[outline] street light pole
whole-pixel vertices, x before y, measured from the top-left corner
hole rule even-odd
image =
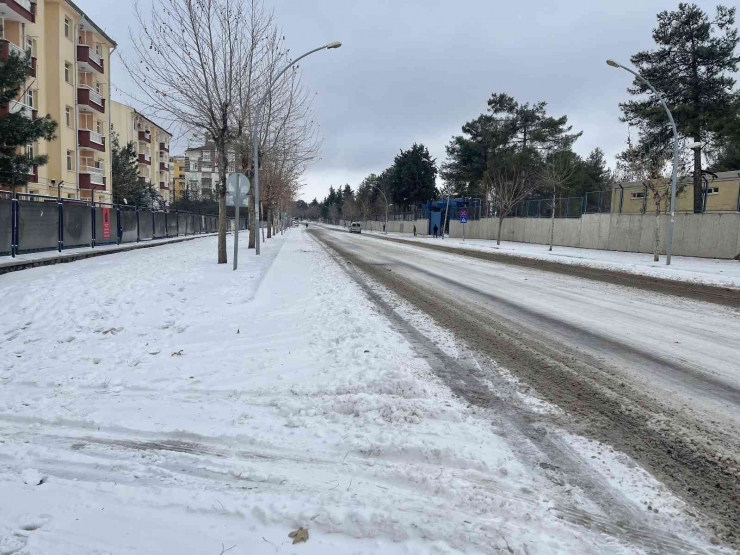
[[[384,192],[378,187],[374,185],[369,185],[373,188],[380,192],[383,196],[386,203],[386,214],[384,230],[385,234],[387,235],[388,212],[389,205],[388,200]]]
[[[672,175],[671,190],[670,219],[668,228],[668,232],[666,254],[666,265],[671,265],[673,235],[675,218],[675,210],[677,179],[677,173],[679,162],[679,152],[677,128],[671,112],[665,102],[662,95],[653,87],[651,83],[637,72],[610,59],[606,63],[612,67],[624,69],[633,75],[642,82],[656,95],[666,112],[671,125],[674,139],[674,155]]]
[[[335,49],[341,47],[341,42],[335,41],[309,51],[295,59],[283,68],[270,82],[263,96],[257,105],[253,128],[253,146],[254,168],[254,189],[255,201],[256,225],[255,251],[256,255],[260,255],[260,227],[261,223],[260,210],[259,181],[259,154],[258,149],[259,145],[258,128],[261,112],[265,102],[272,89],[273,84],[289,69],[302,59],[316,52],[327,49]]]

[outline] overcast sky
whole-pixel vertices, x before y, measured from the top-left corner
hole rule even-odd
[[[314,107],[324,137],[320,158],[304,177],[303,198],[324,197],[330,184],[350,183],[354,188],[365,175],[388,168],[397,152],[417,142],[425,144],[441,165],[445,157],[445,146],[462,125],[486,110],[486,101],[493,92],[506,92],[521,102],[547,101],[551,116],[567,115],[575,131],[584,131],[574,149],[584,156],[599,145],[610,160],[623,148],[629,130],[620,121],[618,103],[626,99],[631,75],[604,64],[609,56],[627,64],[632,53],[653,47],[651,35],[658,11],[677,8],[679,2],[666,0],[562,0],[558,2],[522,0],[504,2],[478,0],[264,0],[273,8],[292,52],[297,54],[333,40],[343,41],[342,49],[320,52],[303,62],[304,82],[316,93]],[[129,52],[128,27],[135,24],[130,3],[117,0],[75,0],[83,9],[118,42],[120,52]],[[113,84],[124,90],[131,87],[119,64],[113,62]],[[715,0],[696,2],[713,15]]]

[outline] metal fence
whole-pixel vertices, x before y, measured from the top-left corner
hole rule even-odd
[[[98,245],[127,243],[196,234],[213,233],[218,229],[218,216],[175,211],[167,212],[127,206],[22,193],[13,194],[0,190],[0,255],[7,255],[54,250],[62,251],[66,248],[93,247]],[[246,219],[240,219],[241,229],[246,229]],[[229,225],[229,230],[234,228],[233,220]]]

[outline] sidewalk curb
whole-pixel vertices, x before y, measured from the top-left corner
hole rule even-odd
[[[217,233],[212,233],[155,242],[135,243],[114,248],[96,250],[92,247],[89,251],[83,252],[66,254],[62,253],[56,256],[44,259],[34,260],[17,261],[12,259],[6,262],[0,262],[0,275],[32,268],[51,265],[62,264],[95,257],[120,253],[139,249],[150,248],[167,245],[180,243],[193,240],[217,235]]]

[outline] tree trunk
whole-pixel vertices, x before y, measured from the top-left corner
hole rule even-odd
[[[218,233],[218,264],[227,264],[226,239],[227,224],[226,205],[226,194],[225,185],[219,189],[219,210]]]
[[[701,213],[703,205],[703,188],[701,168],[701,148],[694,148],[694,166],[693,177],[694,199],[694,213]],[[701,138],[695,137],[694,141],[699,142]]]
[[[226,166],[227,162],[226,143],[222,138],[217,144],[218,152],[218,157],[220,158],[219,169],[218,203],[219,207],[218,232],[218,264],[227,264],[227,258],[226,243],[227,221],[226,198]]]
[[[655,219],[654,238],[654,248],[653,252],[654,256],[654,262],[659,262],[659,249],[660,227],[660,202],[656,201]]]
[[[552,199],[551,222],[550,236],[549,247],[549,251],[553,250],[554,237],[555,217],[555,203],[556,199],[554,191]]]
[[[248,249],[255,249],[256,233],[257,233],[255,211],[255,198],[253,193],[250,193],[249,198],[249,206],[248,210],[249,216],[248,215],[249,223],[249,234]]]
[[[502,215],[499,215],[498,229],[497,238],[497,245],[500,245],[501,241],[501,235],[503,220],[504,219]]]
[[[267,237],[268,239],[272,238],[272,229],[273,225],[272,214],[273,210],[272,209],[272,205],[270,204],[267,209],[266,223],[267,225]]]

